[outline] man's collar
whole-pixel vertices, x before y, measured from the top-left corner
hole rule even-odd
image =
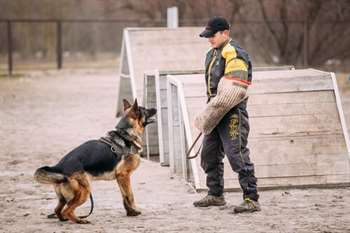
[[[221,50],[232,40],[230,37],[224,42],[223,42],[221,46],[215,49],[217,50]]]

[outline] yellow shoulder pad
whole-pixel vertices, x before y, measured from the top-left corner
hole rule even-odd
[[[225,60],[228,61],[229,61],[237,57],[236,49],[229,43],[227,43],[222,50],[221,54],[223,58],[227,59]]]
[[[223,48],[222,53],[222,57],[225,58],[226,62],[225,63],[225,69],[224,74],[227,75],[235,71],[247,71],[248,69],[247,64],[242,60],[238,58],[237,57],[236,49],[231,45],[229,43]]]

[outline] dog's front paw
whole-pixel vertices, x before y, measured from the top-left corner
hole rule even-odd
[[[78,219],[76,222],[76,223],[81,224],[90,224],[90,221],[82,219]]]
[[[47,215],[47,218],[52,219],[57,219],[57,215],[54,213]]]
[[[127,216],[137,216],[141,214],[141,212],[135,209],[131,209],[127,211]]]

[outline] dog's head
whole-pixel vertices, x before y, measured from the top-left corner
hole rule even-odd
[[[138,105],[137,100],[136,98],[134,102],[135,103],[131,104],[125,99],[123,99],[124,108],[124,112],[123,113],[122,118],[118,124],[117,127],[126,130],[130,135],[138,137],[142,135],[146,126],[151,123],[155,122],[155,119],[156,109],[152,108],[148,109],[144,107]]]

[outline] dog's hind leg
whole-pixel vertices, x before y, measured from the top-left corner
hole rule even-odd
[[[65,219],[62,215],[62,210],[66,204],[67,202],[65,198],[61,192],[60,193],[60,188],[59,186],[55,186],[55,190],[58,198],[58,203],[55,209],[55,214],[49,215],[48,214],[48,218],[49,218],[54,215],[59,218],[60,221],[66,221],[69,219]]]
[[[55,213],[59,220],[62,221],[66,221],[69,219],[65,219],[62,215],[62,210],[66,204],[67,203],[65,199],[64,198],[60,198],[58,203],[55,209]]]
[[[91,190],[90,189],[90,182],[86,175],[82,174],[78,174],[73,176],[69,178],[69,186],[68,190],[74,194],[73,198],[69,200],[66,204],[66,206],[62,212],[63,219],[64,218],[66,218],[76,223],[82,224],[91,223],[88,221],[80,218],[76,216],[74,212],[76,208],[85,203],[89,196]]]
[[[130,178],[131,174],[138,166],[140,162],[140,159],[138,155],[129,155],[127,158],[121,161],[120,165],[118,165],[116,176],[118,184],[122,194],[124,207],[126,209],[127,215],[128,216],[136,216],[141,214],[141,212],[136,209],[133,192],[132,193]]]
[[[62,210],[67,202],[65,198],[60,191],[60,185],[55,185],[55,191],[57,195],[58,201],[58,203],[54,211],[54,213],[47,215],[47,218],[53,219],[55,218],[59,218],[60,221],[67,221],[68,219],[63,218],[62,214]]]

